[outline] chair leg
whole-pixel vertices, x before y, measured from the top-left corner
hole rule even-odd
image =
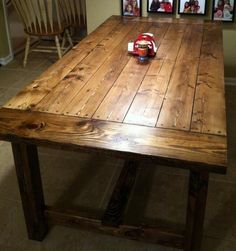
[[[61,49],[62,48],[66,47],[65,46],[66,40],[66,34],[64,32],[62,39]]]
[[[59,40],[58,36],[55,36],[55,41],[57,49],[59,59],[62,58],[62,54]]]
[[[72,39],[70,35],[70,33],[68,29],[65,29],[65,32],[69,43],[71,47],[73,47],[73,43]]]
[[[31,39],[29,35],[27,35],[27,38],[25,50],[25,54],[23,62],[23,67],[25,67],[27,63],[28,56],[30,47],[30,41]]]

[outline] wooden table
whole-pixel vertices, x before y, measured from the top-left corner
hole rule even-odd
[[[74,225],[104,233],[182,248],[193,251],[200,250],[209,175],[210,172],[225,174],[227,164],[227,154],[222,37],[221,27],[218,23],[166,18],[153,19],[141,18],[130,19],[115,16],[110,18],[70,52],[14,97],[0,110],[0,139],[12,142],[13,151],[29,239],[42,240],[48,231],[48,222],[59,224]],[[125,164],[106,210],[102,219],[93,219],[81,217],[68,210],[45,206],[40,175],[37,146],[41,146],[108,155],[126,160]],[[123,221],[125,206],[137,172],[138,162],[149,162],[190,170],[186,226],[183,231],[178,231],[150,226],[128,226]],[[137,58],[127,53],[127,42],[142,32],[151,32],[155,35],[158,45],[158,54],[146,64],[138,64]]]

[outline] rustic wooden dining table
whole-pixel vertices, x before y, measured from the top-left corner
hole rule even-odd
[[[29,239],[42,240],[47,235],[49,223],[75,226],[107,234],[182,248],[186,251],[199,251],[201,247],[209,174],[212,173],[225,174],[227,167],[227,148],[224,80],[224,72],[221,25],[216,23],[192,20],[165,18],[132,18],[113,16],[85,38],[60,60],[46,70],[42,75],[27,86],[0,109],[0,139],[11,142]],[[124,159],[125,163],[102,219],[83,217],[76,212],[51,206],[45,205],[37,150],[38,146],[85,152]],[[138,164],[145,162],[186,169],[189,174],[188,198],[186,212],[186,222],[183,229],[179,230],[146,225],[134,226],[126,224],[123,220],[128,199],[138,171]],[[137,57],[129,54],[127,50],[128,41],[135,39],[141,32],[150,32],[154,34],[158,47],[157,55],[144,64],[139,63]]]

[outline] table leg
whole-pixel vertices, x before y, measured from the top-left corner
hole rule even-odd
[[[189,184],[189,188],[188,201],[187,210],[186,231],[185,238],[184,251],[201,251],[201,245],[203,229],[205,211],[207,195],[209,175],[209,172],[205,171],[198,172],[196,171],[190,171]]]
[[[47,226],[46,221],[44,215],[44,211],[45,207],[42,186],[39,164],[38,155],[36,146],[24,144],[12,143],[12,148],[14,157],[15,165],[19,186],[25,219],[29,238],[35,240],[42,241],[47,232]]]

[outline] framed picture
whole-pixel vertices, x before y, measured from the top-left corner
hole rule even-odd
[[[147,10],[148,12],[157,13],[166,13],[173,14],[174,12],[174,0],[147,0]]]
[[[206,13],[206,0],[179,0],[179,5],[178,12],[179,14],[194,15],[205,15]]]
[[[122,15],[125,16],[129,16],[140,17],[142,12],[142,5],[141,7],[142,0],[120,0],[123,2],[121,3],[122,9]]]
[[[213,20],[217,20],[229,22],[233,22],[234,18],[235,2],[235,0],[214,0],[213,5],[213,13],[212,18]]]

